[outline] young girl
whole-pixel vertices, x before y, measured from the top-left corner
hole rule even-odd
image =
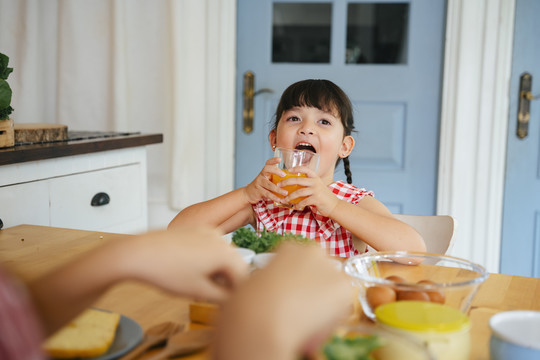
[[[276,184],[271,181],[273,174],[282,177],[286,174],[277,168],[280,158],[270,158],[260,173],[250,184],[214,199],[191,206],[183,210],[174,218],[169,227],[184,223],[197,223],[215,226],[228,233],[248,224],[260,231],[264,229],[280,233],[289,232],[302,235],[315,240],[333,256],[348,257],[367,251],[367,245],[378,251],[394,250],[425,251],[425,245],[421,236],[410,226],[394,218],[388,209],[373,197],[373,193],[353,186],[348,157],[356,144],[350,133],[354,130],[352,108],[349,98],[338,86],[327,80],[305,80],[293,84],[284,91],[277,107],[275,125],[268,136],[273,150],[278,147],[309,150],[320,155],[319,170],[315,172],[306,167],[293,168],[291,172],[305,173],[307,177],[295,177],[286,179]],[[334,169],[343,158],[347,182],[333,180]],[[273,203],[287,203],[300,197],[306,197],[290,209],[277,206]],[[298,184],[303,187],[289,194],[282,187]]]

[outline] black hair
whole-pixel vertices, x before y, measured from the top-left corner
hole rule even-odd
[[[344,137],[350,135],[354,130],[354,123],[352,106],[350,100],[343,90],[329,80],[317,79],[309,79],[294,83],[287,88],[283,93],[276,110],[275,121],[272,128],[276,130],[281,117],[284,112],[295,107],[315,107],[322,111],[331,112],[337,111],[344,128]],[[348,157],[343,158],[345,175],[346,175],[348,184],[352,184],[352,175],[350,169],[350,163]],[[337,159],[336,166],[339,164],[340,159]]]

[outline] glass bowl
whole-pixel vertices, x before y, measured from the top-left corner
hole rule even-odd
[[[471,302],[479,287],[487,279],[488,274],[484,267],[464,259],[443,255],[425,253],[403,252],[378,252],[355,256],[345,260],[344,271],[353,278],[354,284],[358,286],[358,296],[362,309],[366,316],[373,320],[375,319],[375,309],[379,306],[389,302],[411,300],[437,302],[457,309],[467,314]]]

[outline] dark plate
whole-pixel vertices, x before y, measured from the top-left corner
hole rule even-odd
[[[118,358],[135,348],[141,341],[143,337],[143,331],[140,325],[135,321],[128,317],[122,315],[116,332],[115,339],[113,343],[106,353],[98,357],[90,358],[93,360],[110,360]]]

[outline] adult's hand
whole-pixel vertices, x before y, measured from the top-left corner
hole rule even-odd
[[[278,251],[277,255],[265,269],[255,272],[250,279],[233,294],[222,309],[214,355],[215,359],[296,359],[314,339],[325,339],[321,335],[329,332],[350,310],[353,290],[350,281],[343,272],[339,271],[318,246],[285,244]]]
[[[151,233],[132,239],[128,239],[130,249],[125,249],[128,253],[124,260],[128,269],[128,277],[134,277],[175,294],[216,302],[220,302],[226,299],[231,291],[248,276],[248,266],[234,248],[224,241],[217,230],[203,227],[187,227],[183,226],[173,230]]]

